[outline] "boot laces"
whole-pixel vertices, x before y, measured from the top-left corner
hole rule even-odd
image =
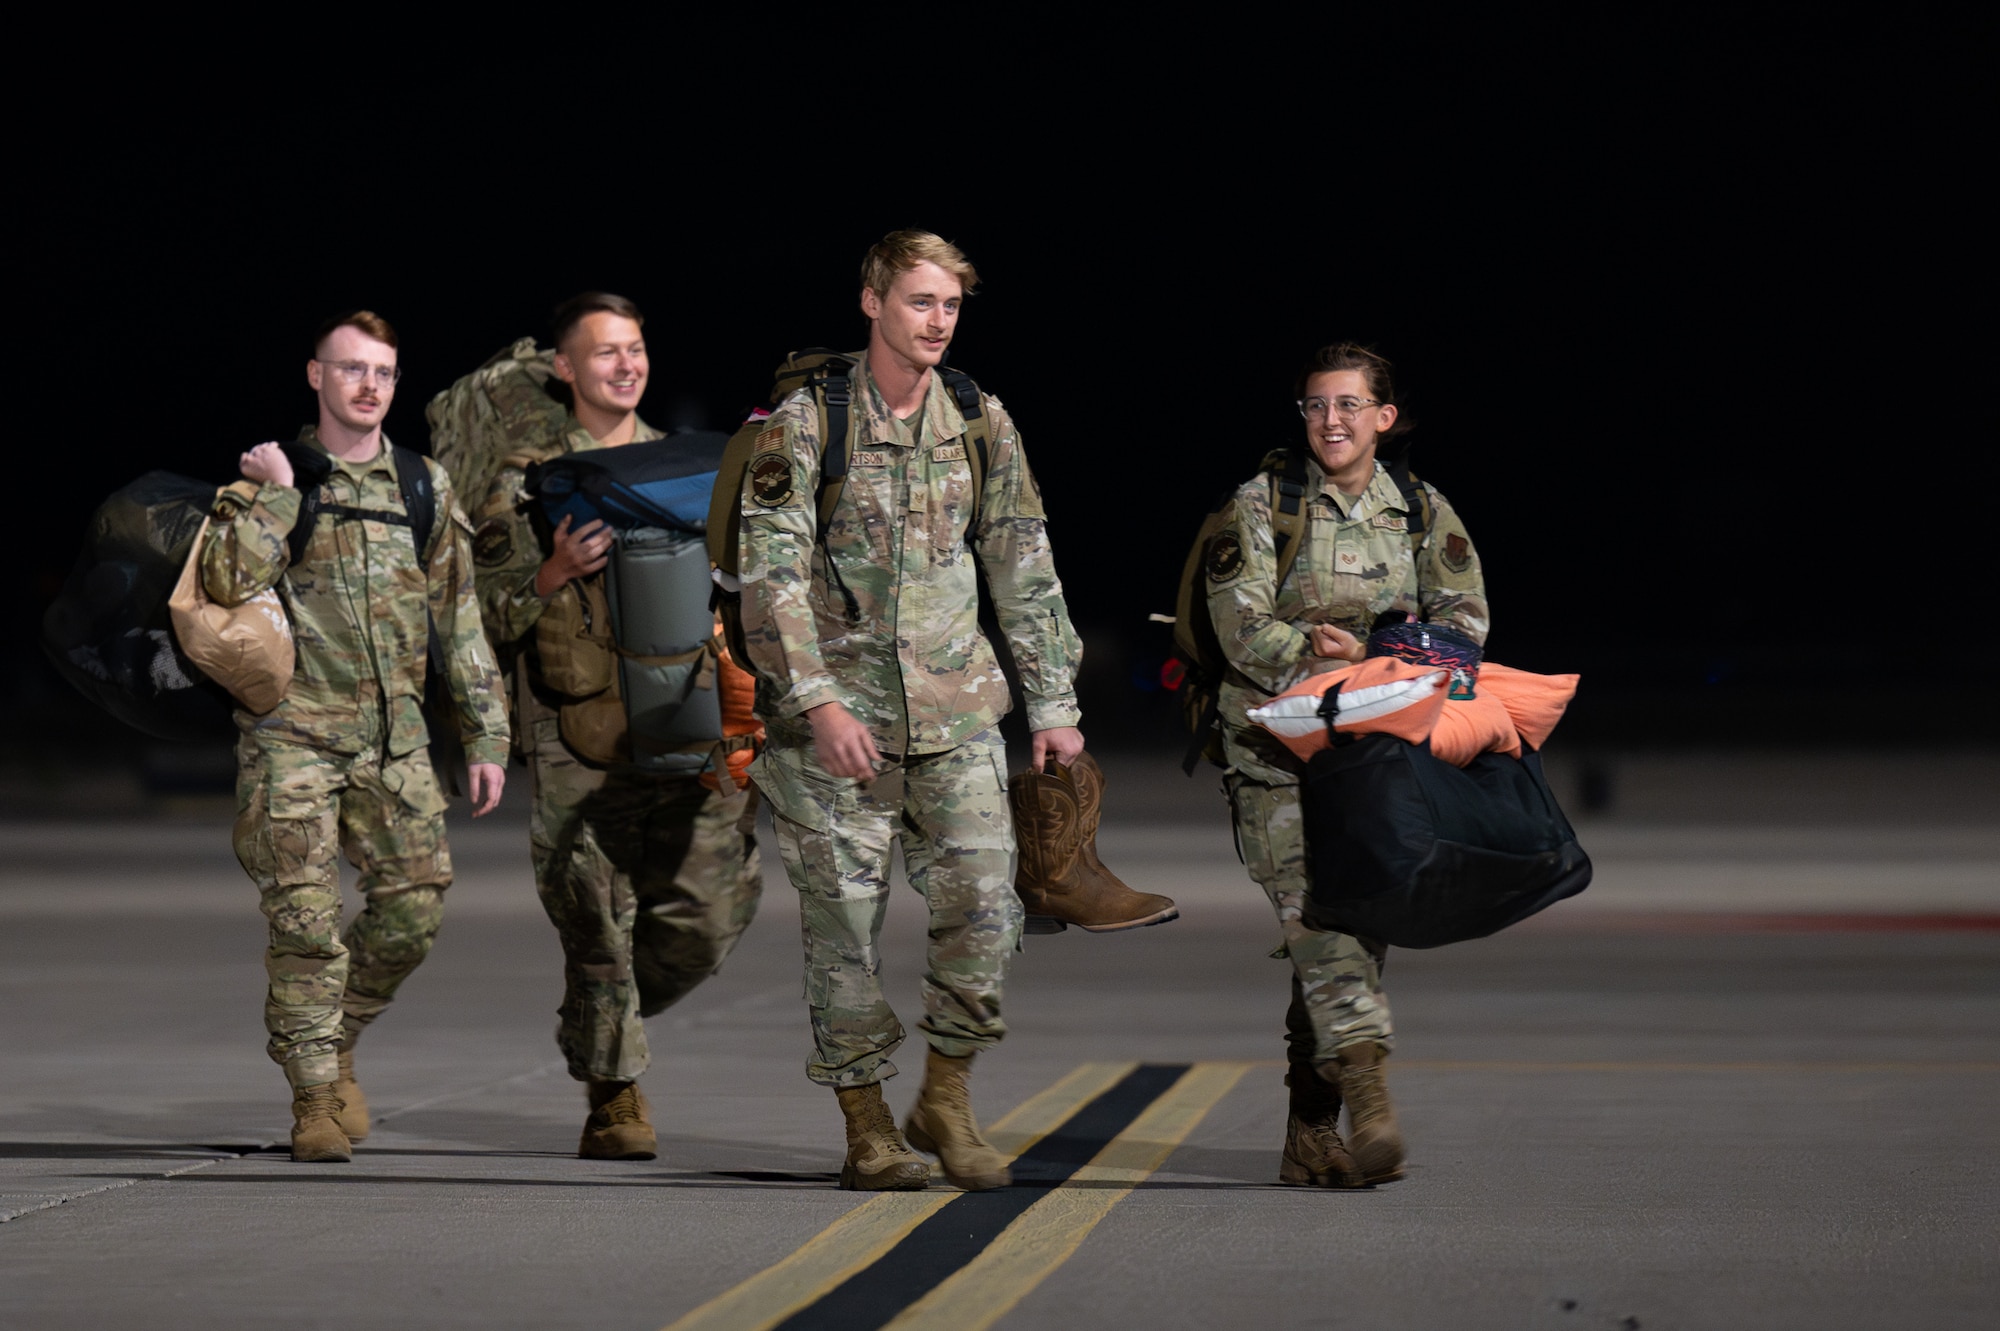
[[[301,1088],[294,1095],[302,1117],[332,1116],[338,1114],[344,1107],[344,1103],[330,1084]]]
[[[643,1117],[638,1101],[635,1085],[630,1085],[599,1107],[598,1112],[612,1125],[641,1122]]]

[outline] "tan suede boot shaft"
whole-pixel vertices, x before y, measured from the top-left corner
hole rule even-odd
[[[657,1138],[649,1119],[647,1102],[635,1082],[595,1081],[585,1084],[591,1110],[581,1136],[578,1152],[579,1158],[613,1160],[650,1160],[656,1158]]]
[[[1311,1065],[1294,1065],[1287,1072],[1284,1082],[1289,1089],[1289,1114],[1279,1180],[1280,1185],[1337,1188],[1358,1188],[1364,1186],[1363,1175],[1337,1130],[1342,1103],[1338,1090],[1317,1073]]]
[[[1012,1181],[1007,1159],[983,1138],[970,1104],[968,1079],[973,1057],[950,1058],[931,1048],[927,1054],[925,1083],[904,1127],[908,1141],[914,1149],[938,1156],[947,1181],[967,1191],[982,1191],[1008,1186]]]
[[[1344,1047],[1336,1052],[1336,1062],[1320,1066],[1320,1075],[1336,1082],[1349,1114],[1349,1149],[1369,1185],[1403,1178],[1404,1147],[1386,1085],[1386,1051],[1380,1044],[1368,1042]]]
[[[840,1088],[835,1093],[846,1122],[847,1155],[840,1176],[840,1187],[849,1190],[921,1190],[929,1186],[930,1166],[906,1146],[881,1095],[879,1083],[856,1087]]]
[[[354,1055],[351,1048],[342,1050],[338,1053],[338,1076],[333,1085],[334,1092],[341,1100],[343,1107],[335,1119],[350,1143],[360,1143],[369,1135],[371,1120],[368,1102],[355,1077]]]
[[[1043,773],[1023,772],[1009,780],[1009,799],[1015,822],[1019,852],[1016,887],[1027,911],[1026,933],[1056,933],[1073,924],[1092,932],[1111,932],[1166,922],[1179,915],[1171,898],[1135,892],[1108,870],[1097,855],[1095,840],[1101,816],[1104,777],[1094,758],[1085,751],[1069,769],[1049,760]]]
[[[337,1118],[342,1106],[331,1082],[295,1089],[293,1103],[294,1124],[291,1131],[292,1159],[297,1162],[349,1162],[352,1155],[350,1142],[341,1130]]]

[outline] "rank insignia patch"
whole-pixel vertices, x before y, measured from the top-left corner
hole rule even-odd
[[[784,442],[784,429],[780,426],[775,426],[762,431],[756,438],[753,454],[782,449]]]
[[[749,478],[751,493],[756,502],[764,507],[773,508],[781,506],[793,496],[792,466],[788,459],[774,455],[758,457],[749,470]]]
[[[1471,554],[1469,542],[1463,534],[1454,532],[1447,535],[1442,556],[1442,561],[1447,569],[1456,573],[1464,573],[1469,567]]]
[[[1211,540],[1206,562],[1207,572],[1211,581],[1222,582],[1235,575],[1243,567],[1244,556],[1240,538],[1234,530],[1223,530]]]
[[[494,518],[483,524],[474,535],[472,546],[475,563],[482,567],[494,567],[505,563],[512,553],[512,541],[504,519]]]

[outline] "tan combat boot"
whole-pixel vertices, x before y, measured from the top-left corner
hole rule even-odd
[[[1346,1046],[1336,1052],[1336,1062],[1320,1066],[1320,1075],[1336,1082],[1349,1114],[1350,1149],[1366,1183],[1375,1184],[1403,1178],[1404,1146],[1387,1090],[1384,1064],[1388,1051],[1373,1041]]]
[[[1365,1185],[1363,1175],[1341,1138],[1337,1128],[1341,1107],[1340,1093],[1309,1064],[1293,1064],[1284,1081],[1289,1090],[1290,1109],[1279,1179],[1279,1185],[1356,1189]]]
[[[352,1156],[350,1142],[339,1127],[338,1118],[342,1105],[332,1082],[295,1089],[293,1103],[294,1123],[291,1133],[292,1158],[296,1162],[349,1162]]]
[[[1024,932],[1036,934],[1058,933],[1071,924],[1092,932],[1110,932],[1158,924],[1178,917],[1177,907],[1169,897],[1135,892],[1108,870],[1096,853],[1095,840],[1101,814],[1104,777],[1095,760],[1086,751],[1069,769],[1049,760],[1043,773],[1021,772],[1009,780],[1009,799],[1016,827],[1019,852],[1016,887],[1028,914]]]
[[[335,1120],[350,1143],[360,1143],[369,1135],[371,1120],[368,1102],[355,1077],[353,1050],[349,1048],[338,1052],[338,1074],[332,1088],[342,1103],[342,1107]]]
[[[938,1156],[947,1180],[965,1191],[982,1191],[1008,1186],[1012,1181],[1007,1159],[983,1138],[970,1104],[968,1079],[973,1057],[950,1058],[931,1048],[927,1054],[925,1081],[918,1100],[906,1121],[905,1134],[914,1149]]]
[[[591,1111],[582,1132],[578,1152],[579,1158],[610,1160],[650,1160],[657,1157],[657,1138],[648,1116],[648,1104],[635,1082],[604,1080],[585,1083]]]
[[[837,1099],[846,1122],[847,1155],[840,1175],[840,1187],[849,1190],[922,1190],[928,1186],[930,1174],[929,1164],[912,1152],[903,1140],[882,1097],[879,1082],[861,1086],[836,1089]]]

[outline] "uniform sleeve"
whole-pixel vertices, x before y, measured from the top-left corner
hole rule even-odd
[[[1277,615],[1277,557],[1269,510],[1269,486],[1260,475],[1239,488],[1203,558],[1202,571],[1210,616],[1224,655],[1231,666],[1262,689],[1276,694],[1297,681],[1299,664],[1309,651],[1309,636]]]
[[[812,602],[812,575],[817,519],[815,500],[821,451],[817,411],[809,391],[801,390],[782,404],[759,436],[745,475],[740,503],[739,575],[741,582],[741,614],[750,667],[776,691],[778,715],[794,717],[826,702],[845,701],[820,652],[817,620]]]
[[[479,603],[486,629],[495,644],[509,644],[523,637],[538,622],[546,603],[535,590],[535,581],[545,557],[529,516],[524,470],[507,466],[495,477],[475,515],[471,549],[476,571]]]
[[[1432,519],[1416,557],[1419,600],[1425,619],[1448,624],[1483,644],[1490,630],[1490,612],[1484,588],[1482,566],[1463,522],[1449,503],[1437,490],[1425,485],[1433,508]]]
[[[276,585],[289,565],[290,555],[287,539],[298,516],[302,496],[296,488],[246,481],[235,482],[218,493],[211,511],[211,520],[201,554],[201,575],[205,592],[218,605],[235,606]]]
[[[447,657],[448,682],[468,763],[506,764],[510,733],[500,675],[484,632],[475,589],[471,525],[456,502],[448,475],[433,462],[430,466],[439,512],[450,515],[434,544],[427,572],[430,612]]]
[[[990,469],[985,477],[974,549],[985,572],[997,619],[1015,664],[1031,731],[1079,725],[1080,714],[1074,683],[1083,648],[1070,618],[1054,563],[1043,502],[1012,420],[995,398],[987,398],[987,408],[995,430]]]

